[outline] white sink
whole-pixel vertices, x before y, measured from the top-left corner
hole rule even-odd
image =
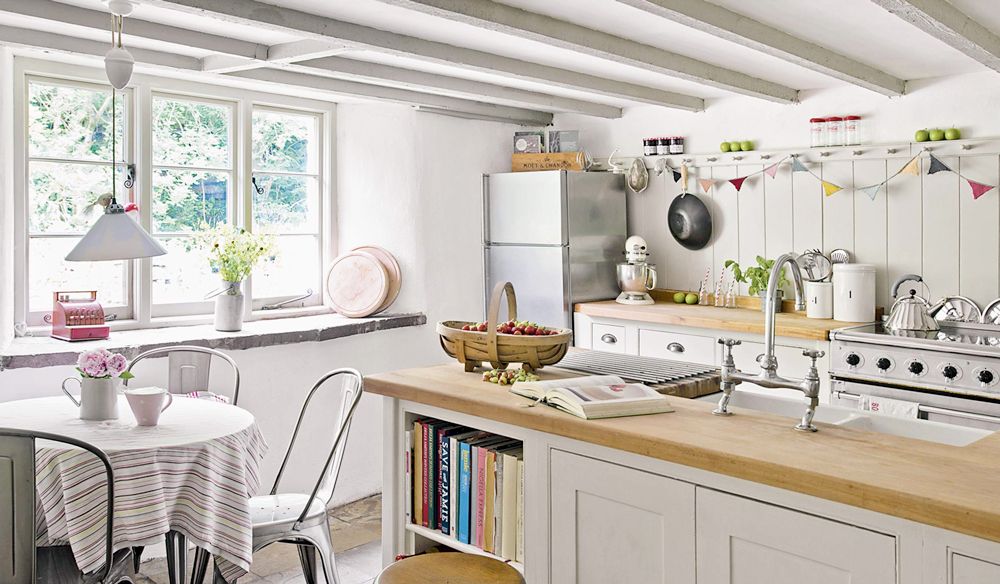
[[[841,426],[847,428],[915,439],[956,446],[965,446],[993,433],[988,430],[960,426],[927,420],[895,418],[883,415],[874,415],[843,407],[820,404],[816,411],[815,421]],[[795,419],[800,418],[805,411],[806,404],[804,399],[793,399],[777,396],[772,396],[751,391],[741,391],[737,388],[732,397],[730,405],[737,408],[734,413],[739,415],[739,407]],[[703,401],[717,402],[721,394],[716,394],[699,398]]]

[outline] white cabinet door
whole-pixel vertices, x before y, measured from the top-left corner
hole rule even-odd
[[[551,468],[551,584],[607,584],[617,582],[651,584],[695,584],[694,486],[649,473],[553,449],[550,456]]]
[[[1000,583],[1000,565],[956,553],[952,555],[951,574],[948,584],[987,584]]]
[[[896,542],[894,537],[838,522],[698,487],[697,492],[697,558],[698,584],[891,584],[896,583]]]
[[[592,329],[592,348],[598,350],[609,352],[622,354],[626,353],[626,327],[604,324],[594,323]]]
[[[639,329],[639,356],[650,357],[710,365],[715,363],[715,352],[716,342],[714,337],[646,329]]]

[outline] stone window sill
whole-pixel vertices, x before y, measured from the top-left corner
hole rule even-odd
[[[403,313],[356,319],[334,314],[327,314],[247,322],[240,332],[218,332],[210,325],[182,326],[148,329],[112,331],[110,339],[96,341],[68,342],[41,335],[16,338],[0,356],[0,369],[27,368],[73,365],[82,351],[103,348],[124,354],[130,359],[150,349],[174,345],[195,345],[224,350],[237,350],[304,342],[317,342],[397,328],[425,325],[427,321],[423,313]]]

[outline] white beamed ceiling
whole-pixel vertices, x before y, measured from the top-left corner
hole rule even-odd
[[[904,80],[933,78],[985,70],[984,66],[884,10],[869,0],[712,0],[716,4]],[[566,49],[393,5],[379,0],[261,0],[265,3],[368,26],[382,30],[629,83],[707,99],[708,108],[712,99],[736,95],[729,91]],[[667,20],[614,0],[503,0],[505,4],[662,49],[798,90],[816,90],[846,86],[847,82]],[[477,81],[619,107],[629,107],[639,102],[507,76],[373,50],[351,49],[337,56]],[[141,0],[132,17],[269,46],[296,41],[308,36],[201,17],[165,7],[144,5]],[[29,17],[1,14],[4,25],[25,28],[36,28],[53,33],[99,41],[107,40],[108,35],[91,29]],[[953,5],[994,32],[1000,32],[1000,13],[984,0],[951,0]],[[130,38],[126,20],[126,41],[130,46],[201,58],[212,52],[156,40]],[[104,12],[107,6],[99,0],[57,0],[62,3]]]

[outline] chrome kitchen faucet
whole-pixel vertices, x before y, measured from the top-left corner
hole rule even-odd
[[[800,390],[809,401],[806,412],[799,423],[795,426],[796,430],[813,432],[818,431],[813,422],[819,399],[820,380],[816,364],[817,359],[824,356],[825,352],[818,350],[804,350],[803,355],[811,359],[811,366],[803,380],[784,378],[777,374],[778,364],[775,354],[775,319],[779,288],[778,283],[784,265],[789,263],[792,273],[796,300],[795,304],[796,310],[805,310],[804,292],[800,270],[793,254],[783,254],[775,261],[770,274],[764,300],[765,324],[765,353],[756,359],[760,365],[760,372],[756,374],[744,373],[736,367],[732,354],[732,347],[742,344],[739,340],[722,338],[718,341],[724,348],[720,387],[723,393],[718,405],[713,414],[725,416],[733,414],[729,409],[729,403],[736,386],[745,381],[767,388],[785,388]]]

